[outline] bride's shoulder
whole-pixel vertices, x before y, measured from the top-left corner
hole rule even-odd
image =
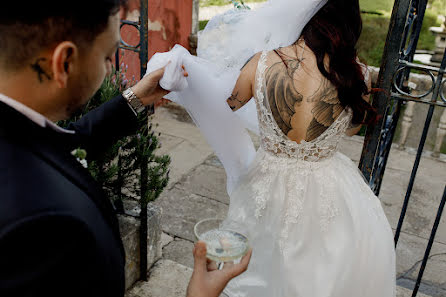
[[[257,53],[247,60],[246,62],[241,69],[241,76],[248,78],[250,80],[254,81],[257,68],[260,57],[262,53],[260,52],[258,53]]]
[[[256,70],[262,52],[259,52],[255,54],[247,60],[241,69],[242,70],[249,68],[255,68]]]

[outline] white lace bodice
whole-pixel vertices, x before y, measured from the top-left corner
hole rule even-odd
[[[337,150],[338,144],[344,134],[350,125],[352,117],[352,113],[349,108],[345,109],[333,123],[333,124],[314,140],[308,142],[304,140],[300,143],[290,140],[278,126],[267,104],[266,95],[265,72],[267,68],[266,62],[267,53],[265,50],[261,55],[258,65],[256,77],[255,97],[259,122],[261,141],[261,145],[264,150],[277,156],[307,161],[317,161],[331,157]]]

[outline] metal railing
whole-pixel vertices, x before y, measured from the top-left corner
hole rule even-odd
[[[377,123],[367,129],[364,145],[359,167],[375,194],[379,194],[390,151],[398,122],[402,105],[408,102],[415,102],[429,105],[428,111],[416,155],[395,234],[395,247],[398,242],[410,200],[422,154],[435,108],[446,108],[446,82],[443,78],[446,71],[446,50],[439,67],[415,64],[413,60],[419,37],[428,0],[396,0],[393,9],[378,80],[377,88],[383,90],[374,96],[373,105],[381,116]],[[446,187],[445,187],[421,266],[412,295],[413,297],[417,295],[423,275],[444,207],[446,198]],[[411,70],[416,70],[426,73],[432,80],[432,88],[421,94],[412,94],[407,84]]]
[[[140,66],[140,78],[142,78],[146,72],[148,59],[148,0],[140,0],[140,14],[138,22],[125,20],[121,20],[120,29],[126,26],[131,26],[137,29],[139,33],[139,43],[135,45],[131,45],[127,43],[121,38],[120,45],[115,55],[115,60],[116,70],[120,69],[120,50],[126,50],[135,52],[139,54]],[[147,226],[148,221],[147,212],[147,203],[140,203],[141,208],[139,217],[140,225],[139,239],[140,243],[140,279],[147,281],[147,272],[148,268],[147,257],[148,253],[147,240],[148,233]],[[144,166],[141,171],[142,179],[147,180],[147,166]],[[124,208],[122,204],[122,197],[120,197],[121,204],[119,209],[118,207],[118,212],[124,213]],[[145,185],[143,182],[142,185],[141,194],[146,192]],[[149,113],[153,111],[154,107],[148,107]],[[120,174],[120,169],[118,172],[118,179]],[[120,158],[118,158],[118,163],[120,163]]]
[[[139,33],[140,39],[139,44],[133,45],[127,44],[121,37],[121,42],[118,50],[115,55],[115,61],[116,69],[120,69],[120,58],[119,54],[121,49],[135,52],[139,54],[140,64],[140,78],[142,78],[145,73],[147,68],[148,56],[148,0],[140,0],[140,14],[138,22],[125,20],[121,20],[121,29],[125,26],[131,26],[137,29]]]

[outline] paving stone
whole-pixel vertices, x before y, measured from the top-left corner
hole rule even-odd
[[[156,151],[156,154],[159,155],[169,154],[171,150],[177,146],[182,142],[185,141],[184,139],[164,134],[161,134],[161,136],[159,136],[159,139],[161,147]],[[155,128],[155,131],[157,131],[157,128]]]
[[[163,258],[171,260],[183,265],[187,267],[194,268],[194,260],[192,252],[194,247],[193,243],[189,241],[177,238],[166,246],[164,247],[163,252]]]
[[[162,231],[161,238],[161,244],[162,248],[163,248],[172,242],[174,239],[173,237],[163,232]]]
[[[220,168],[223,168],[223,166],[218,157],[214,155],[211,155],[205,162],[204,164]]]
[[[170,260],[160,260],[153,268],[150,273],[148,282],[139,282],[126,293],[125,297],[182,297],[186,296],[187,287],[193,270],[190,268],[182,265]],[[222,293],[221,297],[228,297],[226,294]]]
[[[444,181],[440,181],[436,178],[431,177],[419,174],[413,188],[403,227],[405,232],[419,236],[423,238],[428,239],[433,226],[443,190],[444,185]],[[385,173],[380,195],[379,196],[386,214],[392,227],[396,229],[402,208],[407,187],[410,177],[410,172],[407,172],[388,168]],[[439,229],[437,231],[436,242],[446,243],[446,215],[440,221]]]
[[[412,152],[405,150],[404,151],[397,149],[397,145],[393,145],[391,152],[388,159],[387,168],[397,169],[402,170],[407,172],[411,172],[413,167],[416,156],[416,149]],[[422,157],[419,166],[417,175],[428,176],[434,178],[439,178],[444,177],[444,173],[446,172],[446,162],[442,162],[436,159],[429,157]]]
[[[169,189],[186,174],[191,170],[205,161],[213,152],[210,147],[202,136],[200,131],[194,124],[186,122],[178,121],[178,117],[172,111],[172,107],[161,107],[157,109],[151,121],[155,127],[154,131],[161,133],[161,138],[162,146],[158,153],[168,154],[171,158]],[[178,106],[172,103],[168,105]]]
[[[411,297],[413,291],[409,289],[399,286],[397,286],[397,292],[396,297]],[[418,293],[417,297],[430,297],[426,295],[421,293]]]
[[[443,253],[433,254],[432,252],[426,265],[422,281],[428,283],[436,287],[440,287],[446,291],[446,281],[445,277],[446,271],[446,246],[444,246]],[[421,261],[419,261],[412,271],[408,276],[411,280],[416,280],[421,266]]]
[[[150,272],[149,278],[148,282],[139,282],[127,292],[126,297],[173,297],[186,296],[186,292],[188,283],[192,274],[192,269],[170,260],[162,260],[157,262]]]
[[[192,123],[188,123],[182,122],[177,120],[176,116],[169,111],[169,108],[161,107],[157,109],[155,114],[152,119],[152,124],[157,125],[155,131],[161,133],[161,135],[165,135],[186,140],[194,144],[199,148],[208,150],[211,152],[212,150],[203,137],[199,129]]]
[[[169,152],[171,158],[170,173],[170,178],[168,188],[170,188],[178,182],[183,176],[187,174],[193,169],[197,166],[204,162],[213,152],[205,150],[201,150],[195,145],[190,142],[184,141],[177,146]]]
[[[398,283],[406,284],[406,287],[412,288],[417,278],[421,262],[423,258],[428,242],[428,240],[409,234],[402,232],[396,250],[397,257],[396,261],[397,265],[397,273]],[[442,291],[446,292],[445,276],[446,270],[446,245],[438,243],[434,243],[431,252],[431,259],[429,260],[424,273],[422,281],[422,287],[424,291],[435,292]],[[438,295],[432,294],[433,297]]]
[[[356,136],[351,137],[345,136],[339,144],[339,151],[348,157],[357,164],[358,164],[362,153],[363,144],[364,140],[364,137]]]
[[[225,218],[229,206],[214,200],[192,194],[178,188],[174,188],[163,193],[154,203],[163,209],[163,214],[161,222],[163,231],[171,235],[189,240],[190,241],[195,241],[195,236],[193,230],[194,225],[200,220],[208,218]]]
[[[171,102],[170,102],[165,105],[162,107],[170,113],[168,114],[172,116],[176,119],[175,120],[180,122],[193,124],[193,120],[185,109],[181,106],[175,103]]]
[[[229,197],[226,190],[226,174],[223,168],[217,168],[213,166],[205,165],[201,165],[181,180],[176,186],[176,187],[181,189],[188,193],[191,193],[211,198],[219,201],[226,204],[229,204]]]

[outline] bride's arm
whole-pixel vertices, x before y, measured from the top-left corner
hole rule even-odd
[[[227,100],[229,106],[234,112],[242,107],[252,98],[254,93],[255,78],[260,52],[251,58],[243,67],[237,81],[233,91],[231,95]]]

